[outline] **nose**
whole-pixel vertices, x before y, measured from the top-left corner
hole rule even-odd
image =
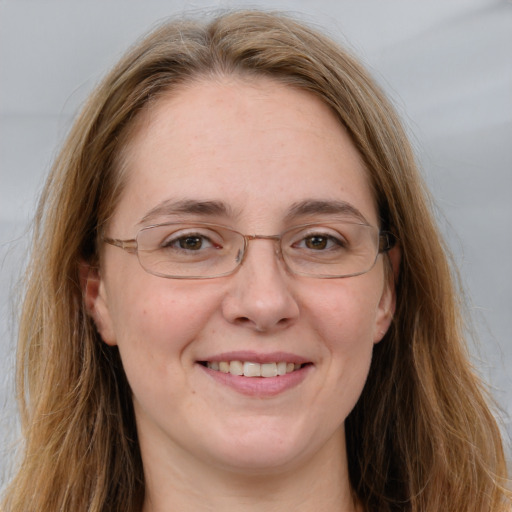
[[[268,332],[284,328],[294,323],[299,315],[299,305],[290,288],[292,278],[287,272],[283,263],[276,252],[276,241],[270,239],[252,240],[242,263],[235,274],[230,277],[230,288],[223,301],[222,310],[224,317],[231,323],[245,326],[259,332]]]

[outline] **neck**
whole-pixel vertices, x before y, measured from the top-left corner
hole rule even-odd
[[[227,512],[243,510],[249,512],[293,510],[297,512],[355,512],[360,510],[356,505],[349,485],[344,436],[341,432],[333,438],[318,452],[312,458],[284,469],[274,469],[255,473],[241,472],[213,466],[206,466],[196,461],[180,461],[179,465],[170,460],[164,460],[160,453],[154,458],[143,454],[146,482],[146,500],[142,512],[165,512],[172,510],[183,512],[213,511],[220,510]]]

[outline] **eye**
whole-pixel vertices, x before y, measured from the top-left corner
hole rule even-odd
[[[317,233],[313,232],[302,236],[302,237],[293,244],[293,248],[304,249],[308,249],[314,251],[326,251],[340,249],[346,246],[346,240],[341,235],[337,235],[324,233]]]
[[[179,232],[169,235],[161,244],[161,248],[168,248],[177,250],[194,251],[200,251],[202,250],[221,247],[219,241],[214,242],[213,237],[199,232],[193,232],[185,233]]]
[[[303,240],[304,244],[308,249],[317,250],[324,250],[330,248],[334,244],[339,245],[338,241],[330,237],[323,235],[315,235],[307,237]]]
[[[198,250],[202,249],[206,245],[211,246],[211,243],[206,238],[201,236],[194,235],[192,236],[182,237],[177,240],[177,244],[178,244],[180,248],[190,250]]]

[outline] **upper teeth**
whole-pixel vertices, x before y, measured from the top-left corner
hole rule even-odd
[[[259,363],[246,361],[247,362],[237,361],[223,361],[219,362],[207,362],[207,368],[225,373],[229,373],[233,375],[249,377],[273,377],[290,373],[301,367],[301,364],[297,364],[286,362]]]

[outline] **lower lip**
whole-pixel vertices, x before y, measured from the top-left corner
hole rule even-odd
[[[210,369],[202,365],[198,364],[200,368],[216,381],[233,389],[239,393],[250,396],[261,397],[270,397],[275,396],[297,386],[302,383],[312,369],[314,365],[308,364],[290,373],[284,375],[273,377],[250,377],[238,376]]]

